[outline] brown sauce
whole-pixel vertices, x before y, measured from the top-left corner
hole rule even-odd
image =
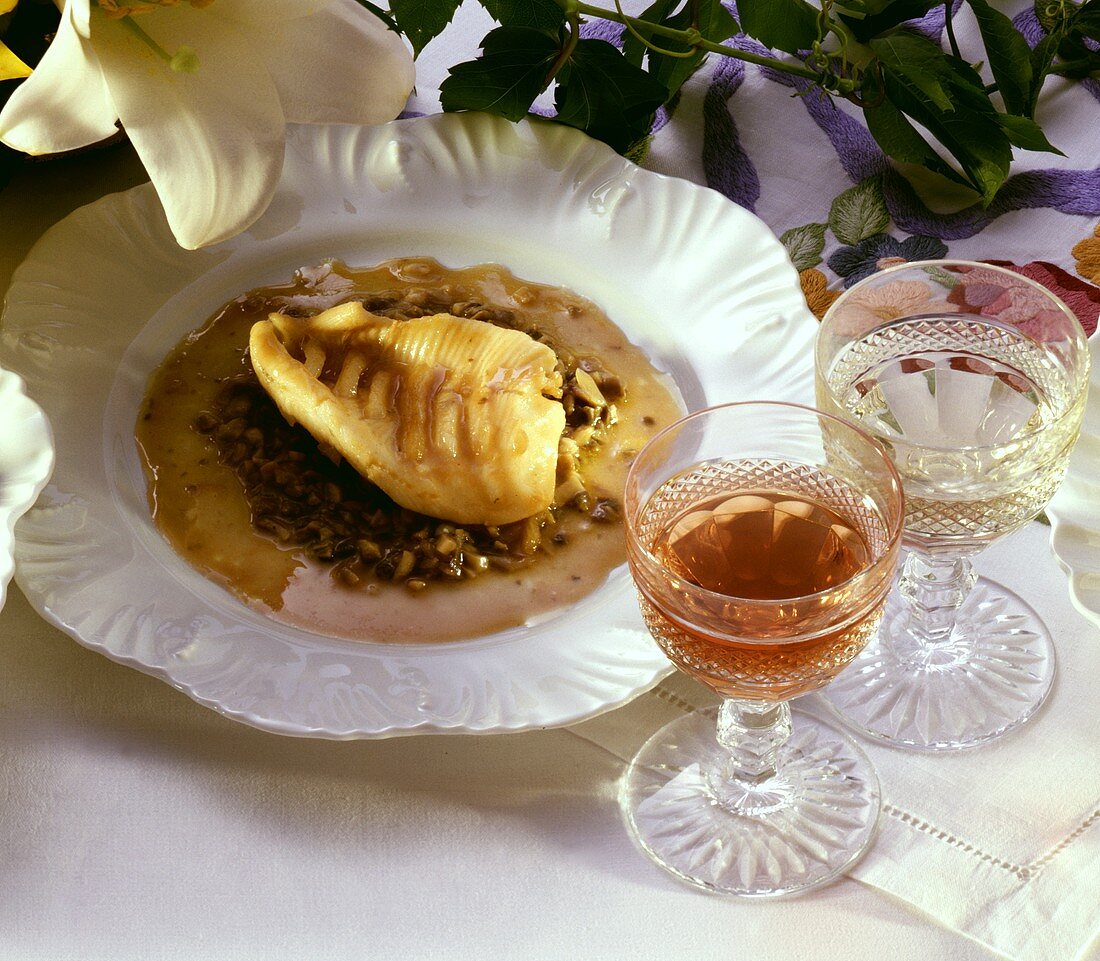
[[[300,271],[293,283],[251,291],[229,304],[177,346],[152,376],[135,432],[148,478],[150,507],[159,529],[183,558],[247,604],[277,620],[323,634],[374,641],[425,642],[473,637],[523,624],[576,601],[597,588],[625,557],[622,523],[601,508],[618,503],[632,456],[656,432],[681,414],[681,406],[667,377],[654,370],[643,353],[594,305],[567,290],[529,283],[496,264],[453,270],[425,258],[407,258],[364,269],[350,269],[338,263]],[[388,582],[374,570],[341,562],[348,576],[335,578],[332,560],[280,542],[278,537],[258,530],[240,478],[210,431],[200,429],[230,387],[251,376],[246,349],[250,327],[273,311],[307,316],[349,300],[362,300],[370,311],[384,312],[388,303],[407,312],[410,303],[424,303],[429,314],[433,303],[484,305],[486,317],[535,334],[553,347],[567,370],[578,364],[622,385],[612,424],[598,423],[599,437],[583,454],[580,467],[586,493],[569,510],[557,509],[532,558],[513,553],[477,576],[431,583],[428,590]],[[427,575],[414,573],[410,586],[421,588]],[[571,418],[575,430],[587,430],[579,413]]]

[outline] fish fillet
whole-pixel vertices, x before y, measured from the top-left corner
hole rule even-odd
[[[249,350],[258,379],[290,422],[301,424],[321,443],[337,450],[357,471],[406,509],[461,523],[501,524],[523,519],[549,507],[554,497],[559,442],[565,423],[555,352],[522,332],[448,314],[398,321],[368,313],[359,303],[349,303],[304,319],[275,314],[251,327]]]

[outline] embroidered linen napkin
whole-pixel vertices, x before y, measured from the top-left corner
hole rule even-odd
[[[1017,961],[1073,961],[1100,932],[1100,754],[1097,750],[1100,708],[1094,693],[1100,630],[1075,611],[1068,598],[1065,577],[1050,554],[1047,528],[1034,524],[979,556],[978,570],[1026,598],[1038,611],[1054,636],[1059,662],[1055,687],[1041,711],[1019,730],[991,745],[952,754],[929,755],[900,751],[857,738],[877,768],[884,796],[878,836],[869,853],[851,872],[856,879],[917,906],[938,921]],[[574,726],[570,730],[627,761],[656,728],[682,714],[715,703],[715,697],[686,676],[675,674],[625,708]],[[799,700],[799,705],[826,719],[832,711],[817,695]]]

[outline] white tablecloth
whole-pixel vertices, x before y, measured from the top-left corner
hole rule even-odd
[[[0,618],[0,958],[16,961],[245,961],[483,959],[750,959],[796,961],[809,957],[922,961],[990,961],[994,954],[853,879],[794,901],[744,904],[703,895],[668,878],[634,848],[620,820],[615,787],[624,765],[617,758],[566,730],[490,737],[428,737],[348,743],[283,739],[229,722],[160,683],[85,650],[38,618],[16,588]],[[1100,960],[1100,945],[1085,957]]]
[[[566,730],[485,738],[427,737],[352,743],[288,740],[236,725],[198,706],[165,685],[92,654],[41,620],[14,587],[0,618],[0,958],[31,961],[201,959],[405,959],[748,958],[770,961],[817,958],[989,961],[991,952],[879,891],[850,879],[796,901],[744,904],[704,896],[669,879],[634,848],[620,820],[615,793],[623,765],[615,755]],[[145,179],[130,152],[119,149],[29,168],[0,195],[0,291],[36,236],[78,204]],[[445,53],[427,51],[420,69],[419,109],[430,109]],[[652,164],[700,179],[698,168],[680,169],[680,154],[657,142]],[[464,12],[467,38],[480,37],[481,13]],[[700,91],[687,90],[681,111],[689,117]],[[1008,551],[985,572],[1014,567]],[[1092,944],[1081,959],[1100,961],[1100,944]]]

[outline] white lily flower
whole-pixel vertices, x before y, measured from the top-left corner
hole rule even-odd
[[[413,61],[402,40],[353,0],[191,0],[190,6],[171,0],[105,0],[66,0],[57,34],[34,73],[17,88],[0,114],[0,142],[31,155],[63,152],[92,144],[115,134],[118,119],[135,147],[159,195],[173,233],[181,246],[191,250],[227,239],[250,226],[267,208],[281,174],[287,122],[377,124],[394,118],[402,110],[414,82]]]

